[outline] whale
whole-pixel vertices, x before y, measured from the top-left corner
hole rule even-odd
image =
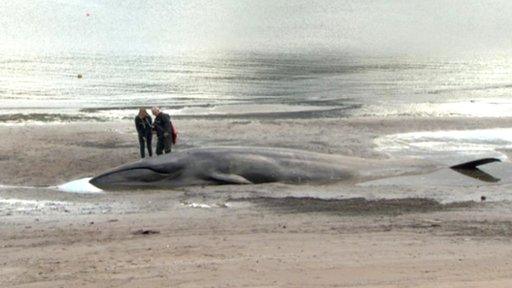
[[[161,189],[176,188],[188,186],[257,184],[278,182],[291,184],[314,183],[329,183],[342,181],[350,183],[355,183],[397,176],[418,174],[432,172],[446,167],[432,162],[416,159],[367,159],[355,157],[298,150],[285,148],[261,147],[208,147],[206,148],[193,148],[141,160],[114,168],[92,178],[89,182],[95,186],[105,190],[130,189]],[[464,175],[488,182],[495,182],[499,180],[478,169],[478,166],[500,161],[496,158],[485,158],[448,167]]]

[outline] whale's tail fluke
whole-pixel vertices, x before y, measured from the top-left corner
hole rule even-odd
[[[501,180],[479,169],[478,166],[479,166],[495,162],[501,162],[501,160],[497,158],[485,158],[476,160],[468,162],[449,167],[452,169],[464,175],[470,177],[486,182],[497,182]]]

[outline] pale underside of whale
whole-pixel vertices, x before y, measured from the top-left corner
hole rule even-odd
[[[215,147],[190,149],[175,153],[168,154],[120,166],[91,179],[90,183],[102,189],[172,188],[199,185],[246,184],[252,184],[271,183],[275,182],[296,184],[307,183],[325,183],[342,181],[355,183],[397,176],[422,174],[432,172],[446,167],[418,159],[378,160],[311,152],[299,150],[279,148],[251,147]],[[494,182],[499,180],[478,169],[478,166],[501,160],[494,158],[485,158],[449,167],[463,174],[483,181]]]

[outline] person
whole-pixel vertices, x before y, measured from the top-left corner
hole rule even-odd
[[[141,158],[145,158],[145,144],[147,144],[147,148],[149,157],[152,157],[152,119],[150,115],[146,111],[144,108],[140,108],[138,114],[135,118],[135,125],[137,130],[140,148],[140,152]]]
[[[171,146],[174,142],[173,135],[174,135],[170,117],[169,114],[164,113],[157,107],[153,107],[151,110],[155,118],[153,125],[154,130],[156,131],[157,137],[156,154],[160,156],[163,152],[167,154],[171,152]]]

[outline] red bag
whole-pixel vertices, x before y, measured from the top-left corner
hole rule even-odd
[[[177,142],[178,132],[175,126],[171,121],[170,125],[171,123],[172,133],[172,139],[173,145],[176,145]]]

